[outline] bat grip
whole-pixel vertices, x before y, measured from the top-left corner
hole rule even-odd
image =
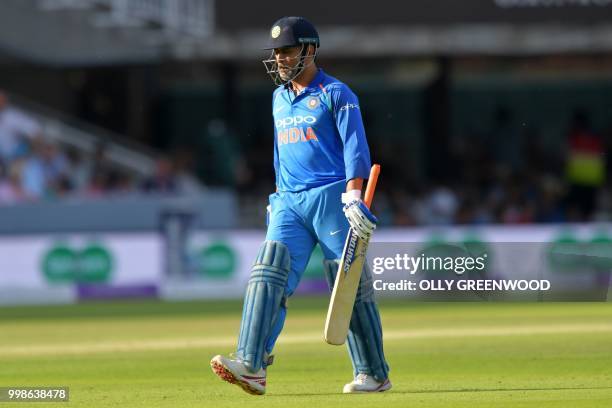
[[[370,209],[373,198],[377,183],[380,172],[380,164],[374,164],[371,169],[370,174],[366,188],[365,192],[364,201],[365,205]]]

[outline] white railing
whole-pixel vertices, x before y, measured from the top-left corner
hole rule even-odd
[[[72,146],[81,151],[92,154],[100,144],[105,146],[107,159],[115,165],[140,175],[150,175],[155,169],[155,152],[144,146],[129,146],[116,142],[121,137],[105,130],[83,122],[13,94],[11,94],[10,99],[13,105],[35,119],[39,123],[46,138],[66,146]]]

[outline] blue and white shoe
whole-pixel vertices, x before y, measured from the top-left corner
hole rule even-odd
[[[213,372],[223,380],[231,384],[235,384],[239,386],[246,392],[253,395],[263,395],[266,391],[266,369],[262,368],[255,373],[250,372],[246,367],[242,360],[232,355],[228,357],[217,355],[210,362]],[[267,364],[270,365],[272,358]]]
[[[391,389],[392,385],[388,378],[382,382],[378,382],[373,376],[363,373],[359,373],[354,379],[351,383],[346,384],[343,389],[343,393],[362,393],[383,392]]]

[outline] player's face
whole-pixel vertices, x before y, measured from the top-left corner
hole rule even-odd
[[[279,73],[280,77],[285,81],[292,77],[293,71],[299,62],[302,48],[301,46],[295,46],[293,47],[286,47],[274,49],[274,56],[278,65]]]

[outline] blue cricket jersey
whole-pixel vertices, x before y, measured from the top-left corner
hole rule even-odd
[[[274,91],[272,107],[275,129],[274,156],[274,165],[278,190],[296,192],[342,180],[349,180],[355,178],[367,178],[371,167],[370,156],[357,97],[348,86],[319,70],[313,81],[297,96],[283,85]]]

